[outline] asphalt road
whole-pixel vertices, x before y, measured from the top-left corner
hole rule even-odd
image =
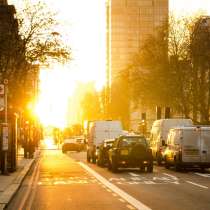
[[[114,174],[108,170],[86,162],[86,153],[82,152],[78,153],[74,152],[63,155],[60,150],[45,150],[28,175],[18,193],[8,207],[11,210],[29,209],[58,210],[70,209],[85,210],[101,210],[105,209],[114,210],[122,209],[161,210],[165,209],[170,210],[210,210],[210,172],[202,173],[199,171],[194,170],[182,172],[176,172],[172,169],[168,170],[163,167],[155,166],[154,173],[141,173],[136,170],[122,170],[118,173]]]

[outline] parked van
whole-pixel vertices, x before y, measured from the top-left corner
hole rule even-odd
[[[166,149],[164,153],[165,164],[166,168],[168,168],[173,165],[177,170],[181,168],[182,167],[190,167],[195,166],[199,167],[204,170],[206,168],[210,168],[210,127],[176,127],[178,128],[171,129],[168,136]]]
[[[87,160],[89,163],[91,159],[94,164],[96,161],[96,157],[97,159],[96,153],[96,149],[99,149],[100,144],[106,139],[113,139],[123,134],[123,132],[122,125],[120,121],[116,121],[108,120],[106,121],[94,121],[90,123],[88,136],[87,137]]]
[[[165,144],[167,139],[168,133],[170,129],[179,126],[192,126],[193,124],[191,119],[162,119],[154,121],[154,122],[152,126],[150,138],[150,145],[152,149],[153,157],[154,160],[157,160],[158,165],[161,165],[163,158],[163,153],[165,148]]]

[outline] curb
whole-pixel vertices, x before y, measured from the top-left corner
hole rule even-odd
[[[11,200],[16,193],[20,187],[23,181],[23,180],[32,166],[33,162],[34,164],[35,159],[32,159],[30,162],[25,165],[22,171],[18,175],[15,179],[1,195],[0,198],[0,210],[4,210],[5,208]]]

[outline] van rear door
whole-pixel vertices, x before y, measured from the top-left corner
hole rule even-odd
[[[201,162],[208,163],[210,163],[210,128],[204,127],[201,130],[201,152],[200,150],[201,154]]]
[[[194,128],[190,129],[184,129],[183,131],[182,148],[182,161],[185,162],[191,162],[198,163],[201,161],[200,152],[200,141],[201,143],[200,136],[200,129]]]

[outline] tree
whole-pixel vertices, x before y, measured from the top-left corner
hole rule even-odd
[[[209,118],[210,102],[210,17],[200,17],[195,19],[194,23],[191,27],[190,46],[190,53],[192,65],[193,88],[192,89],[193,98],[194,118],[197,122],[197,114],[199,114],[201,123],[210,124]]]
[[[172,16],[169,21],[169,25],[161,28],[157,34],[148,38],[136,56],[131,69],[133,89],[132,88],[133,97],[142,100],[150,106],[153,105],[161,105],[173,107],[176,112],[184,114],[187,117],[193,117],[194,122],[209,123],[210,93],[210,64],[209,60],[210,48],[210,18],[199,16],[177,19]]]
[[[103,119],[102,104],[100,98],[100,93],[99,93],[94,90],[92,91],[88,91],[84,96],[81,102],[81,107],[83,115],[83,121],[86,120],[90,121],[94,120],[98,120]]]
[[[112,95],[111,97],[111,101],[109,105],[109,112],[110,116],[109,117],[114,120],[119,120],[123,123],[123,127],[126,129],[130,128],[129,127],[129,112],[130,106],[129,102],[131,97],[130,96],[129,74],[129,69],[125,69],[124,71],[119,72],[119,74],[113,79],[111,87],[112,91],[111,90]]]
[[[168,36],[168,30],[167,25],[160,28],[155,36],[149,36],[145,41],[139,51],[135,56],[132,64],[130,68],[131,76],[130,76],[132,84],[132,96],[135,102],[139,104],[139,100],[147,106],[160,105],[167,105],[169,102],[169,89],[166,88],[170,81],[170,72],[168,69],[169,64],[168,57],[168,44],[167,40]]]
[[[25,0],[23,9],[17,12],[17,21],[13,21],[18,24],[11,26],[13,30],[9,29],[6,36],[1,36],[0,43],[1,43],[0,52],[0,67],[1,81],[6,77],[9,81],[9,86],[10,100],[9,102],[16,106],[22,106],[25,96],[26,91],[30,88],[28,78],[33,80],[34,72],[33,74],[34,64],[47,65],[53,61],[64,62],[70,59],[70,50],[64,43],[60,34],[56,29],[57,23],[55,14],[50,11],[44,3],[39,2],[35,4],[27,0]],[[14,27],[16,27],[17,31],[14,31]]]

